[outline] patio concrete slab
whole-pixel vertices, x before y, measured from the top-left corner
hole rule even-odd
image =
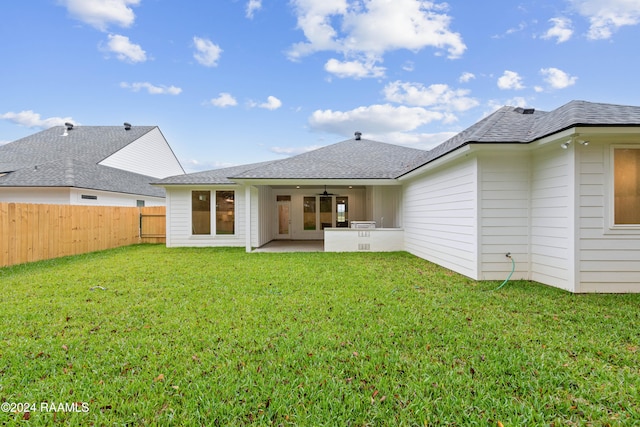
[[[324,241],[320,240],[274,240],[252,251],[254,252],[324,252]]]

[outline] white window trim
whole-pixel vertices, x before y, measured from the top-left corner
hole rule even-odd
[[[213,189],[209,188],[192,188],[189,193],[190,197],[190,218],[189,226],[191,231],[193,228],[193,205],[191,199],[193,192],[198,191],[209,191],[210,195],[210,234],[194,234],[192,230],[190,238],[196,240],[209,240],[213,239],[220,240],[232,240],[238,236],[237,232],[238,228],[237,208],[238,192],[235,188],[217,188]],[[234,234],[217,234],[217,216],[216,199],[218,191],[230,191],[234,193]]]

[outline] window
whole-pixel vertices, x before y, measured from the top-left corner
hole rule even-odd
[[[348,197],[336,197],[336,227],[348,227]]]
[[[211,234],[211,191],[192,191],[192,233],[195,235],[207,235]]]
[[[640,225],[640,148],[614,148],[614,225]]]
[[[81,194],[81,199],[90,200],[97,200],[97,196],[95,195],[87,195],[83,194],[82,196]]]
[[[304,230],[316,230],[316,197],[315,196],[311,197],[303,197],[303,220]]]
[[[332,197],[320,196],[320,217],[321,229],[328,228],[332,226]]]
[[[235,233],[235,202],[234,191],[216,191],[216,235],[227,235]]]
[[[145,205],[145,201],[143,200],[137,200],[136,202],[136,206],[139,207],[144,207]]]

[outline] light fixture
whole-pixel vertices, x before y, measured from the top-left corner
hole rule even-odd
[[[578,141],[578,143],[584,146],[588,146],[589,145],[589,141],[585,140],[582,140]]]
[[[570,147],[571,141],[572,140],[569,140],[565,142],[560,145],[562,149],[568,149],[569,145]]]

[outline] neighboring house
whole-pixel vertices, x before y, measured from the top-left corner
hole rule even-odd
[[[509,107],[502,108],[432,150],[423,151],[356,138],[282,160],[167,178],[159,182],[167,191],[167,246],[245,246],[248,252],[275,239],[325,239],[325,250],[396,250],[401,232],[399,248],[476,280],[504,280],[512,270],[508,252],[516,263],[513,279],[531,280],[574,292],[640,292],[640,107],[573,101],[551,112]],[[376,221],[377,229],[350,229],[342,227],[361,221]]]
[[[150,182],[172,175],[185,174],[183,169],[158,127],[154,126],[75,126],[68,124],[64,126],[57,126],[7,144],[0,146],[0,202],[46,203],[53,204],[134,206],[165,205],[165,191],[161,188],[151,186]]]

